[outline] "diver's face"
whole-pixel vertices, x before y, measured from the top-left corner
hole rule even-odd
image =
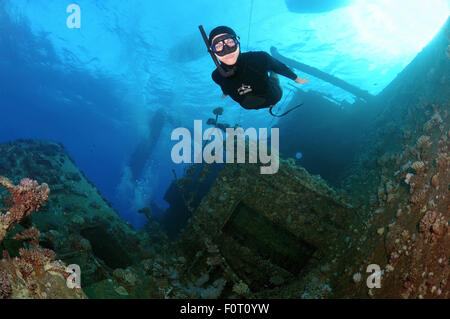
[[[218,39],[228,34],[223,33],[225,34],[220,34],[214,37],[212,41],[213,45],[215,45],[216,50],[221,48],[224,49],[228,49],[224,47],[227,46],[229,51],[230,48],[235,50],[225,55],[220,55],[216,53],[215,54],[218,59],[223,63],[230,66],[235,64],[237,60],[240,53],[240,45],[231,39],[225,39],[216,43],[214,42]],[[233,45],[234,42],[234,47]]]

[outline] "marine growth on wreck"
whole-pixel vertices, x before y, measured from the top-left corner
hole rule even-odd
[[[28,26],[29,10],[68,17],[64,5],[15,5],[11,0],[0,3],[0,33],[0,103],[2,110],[0,125],[0,299],[361,299],[450,299],[450,21],[446,15],[428,42],[403,64],[387,59],[378,65],[363,53],[344,51],[322,64],[311,55],[327,56],[342,49],[327,42],[333,37],[322,32],[327,20],[352,16],[356,22],[366,13],[367,23],[379,16],[356,1],[318,1],[313,6],[304,1],[275,1],[267,6],[248,0],[244,10],[232,1],[229,8],[236,15],[227,22],[239,28],[241,51],[264,51],[310,82],[301,85],[281,78],[282,96],[277,114],[302,105],[283,117],[270,116],[268,109],[246,110],[229,99],[221,100],[222,93],[210,76],[215,67],[196,28],[201,24],[213,29],[224,4],[194,4],[180,8],[172,0],[151,12],[144,1],[137,1],[134,9],[113,0],[111,9],[80,0],[80,12],[128,12],[129,18],[117,18],[124,25],[105,24],[108,30],[102,38],[87,19],[80,27],[99,55],[87,49],[71,52],[72,48],[84,48],[69,26],[39,28],[41,19]],[[243,158],[224,152],[227,161],[209,163],[194,157],[209,148],[213,159],[221,150],[211,148],[209,142],[226,147],[226,140],[217,139],[231,131],[253,127],[277,128],[280,136],[268,135],[262,144],[244,138]],[[176,128],[188,133],[196,119],[204,126],[198,143],[192,133],[192,144],[179,157],[192,150],[192,163],[175,163],[172,149],[177,137]],[[275,155],[277,171],[262,175],[261,163],[248,160],[254,154]],[[335,24],[348,44],[359,31],[372,40],[370,28],[346,29],[344,21]],[[111,48],[109,59],[120,59],[115,70],[108,69],[108,54],[99,53],[110,39],[116,39],[121,48]],[[186,14],[193,20],[180,22],[180,35],[164,20]],[[352,66],[362,68],[360,72],[345,74]],[[295,37],[288,29],[301,30],[304,35]],[[158,19],[162,20],[160,27],[144,21]],[[306,19],[307,24],[294,24],[291,19]],[[394,13],[383,12],[385,19],[395,19]],[[28,41],[23,45],[14,39],[20,35]],[[385,81],[379,88],[368,82]],[[395,65],[399,72],[387,70]]]

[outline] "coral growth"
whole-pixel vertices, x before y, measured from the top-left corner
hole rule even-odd
[[[401,182],[404,177],[404,184],[394,191],[399,195],[388,205],[384,205],[381,214],[375,214],[368,224],[381,235],[375,253],[364,258],[372,263],[384,264],[382,289],[369,291],[369,297],[394,298],[448,298],[450,291],[448,285],[450,270],[448,266],[448,258],[450,242],[448,221],[450,217],[450,205],[448,199],[448,186],[450,182],[449,165],[450,167],[448,121],[443,121],[440,114],[436,112],[427,114],[430,127],[426,127],[427,135],[421,135],[417,140],[415,147],[405,145],[404,150],[392,166],[386,163],[384,169],[385,175],[381,178],[382,182],[374,196],[385,198],[384,188],[391,173],[396,178],[396,182]],[[447,120],[448,113],[444,110],[441,115]],[[361,292],[367,296],[367,290],[361,289]],[[375,212],[381,209],[374,207]],[[444,129],[438,125],[446,125]],[[433,109],[439,108],[433,104]],[[425,132],[416,132],[420,134]]]
[[[242,296],[244,297],[249,295],[250,294],[250,290],[248,286],[248,285],[241,281],[241,282],[234,284],[232,291],[238,295],[238,296]]]
[[[0,271],[0,299],[4,299],[8,298],[11,293],[11,285],[7,277],[6,273]]]
[[[9,179],[0,176],[0,184],[10,192],[10,201],[12,201],[13,205],[6,214],[0,213],[0,243],[2,242],[7,232],[13,228],[15,224],[21,221],[23,217],[31,214],[32,212],[37,211],[48,198],[50,191],[48,185],[44,183],[40,185],[36,181],[26,178],[22,179],[19,185],[14,185]]]
[[[55,261],[55,252],[49,249],[39,247],[40,232],[37,228],[31,227],[14,236],[13,239],[20,240],[28,243],[30,248],[19,248],[19,256],[11,258],[8,252],[4,249],[0,263],[0,299],[5,298],[60,298],[67,297],[76,298],[85,297],[81,291],[69,291],[66,285],[66,279],[68,273],[64,264],[59,261]],[[46,183],[39,185],[37,181],[26,178],[21,181],[19,185],[14,185],[9,179],[0,176],[0,184],[9,191],[10,195],[6,201],[12,205],[5,214],[0,211],[0,244],[4,239],[7,233],[26,216],[39,209],[48,198],[50,190]]]
[[[414,162],[411,166],[418,174],[422,172],[424,168],[425,164],[421,161],[418,161]]]
[[[421,220],[420,225],[420,231],[424,234],[425,238],[431,242],[436,242],[438,237],[442,236],[444,234],[448,231],[448,222],[446,218],[441,213],[437,213],[434,211],[428,211]]]
[[[39,230],[34,227],[32,227],[27,229],[26,229],[21,232],[13,237],[15,239],[25,241],[29,241],[31,245],[35,247],[38,246],[38,241],[40,237],[40,233]]]
[[[417,147],[420,148],[426,148],[430,146],[431,145],[430,138],[429,136],[423,135],[418,139],[417,143]]]

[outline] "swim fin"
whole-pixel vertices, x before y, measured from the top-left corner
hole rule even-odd
[[[292,111],[298,108],[304,104],[302,103],[300,104],[295,106],[291,108],[285,112],[279,115],[273,113],[272,111],[273,107],[277,106],[275,105],[271,106],[269,109],[270,114],[275,117],[282,117],[286,115]]]

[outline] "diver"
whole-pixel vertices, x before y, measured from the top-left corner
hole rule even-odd
[[[231,28],[224,26],[217,27],[212,30],[207,38],[202,26],[199,26],[208,49],[217,67],[212,73],[212,79],[222,88],[223,98],[229,96],[246,109],[253,109],[270,108],[270,113],[275,116],[272,112],[272,108],[281,100],[283,92],[276,72],[302,85],[310,80],[300,78],[290,69],[284,64],[263,51],[241,53],[240,47],[239,38]],[[287,114],[292,109],[279,116]],[[222,62],[218,63],[217,59]]]

